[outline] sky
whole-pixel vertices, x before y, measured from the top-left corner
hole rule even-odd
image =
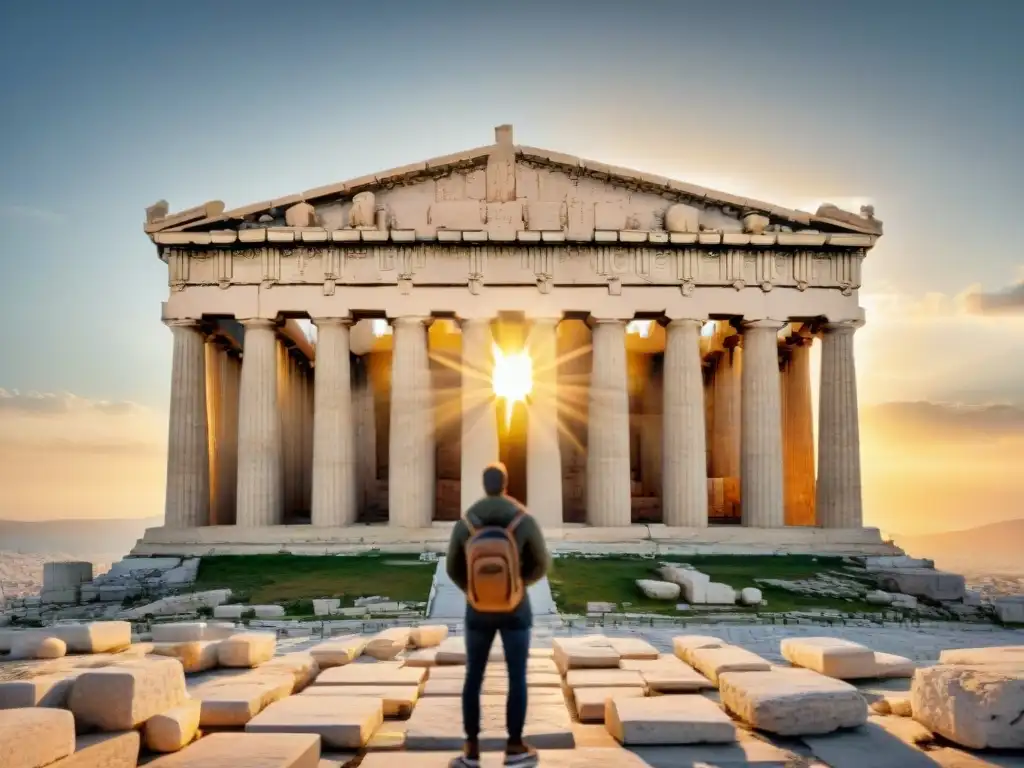
[[[152,515],[160,513],[172,336],[160,322],[160,302],[167,297],[166,272],[141,228],[145,207],[162,198],[176,211],[216,198],[233,207],[492,142],[494,125],[512,123],[518,141],[810,210],[826,200],[853,209],[870,201],[886,232],[865,263],[861,299],[869,322],[857,335],[858,382],[865,411],[891,403],[929,403],[943,413],[996,403],[1024,406],[1024,262],[1015,227],[1024,210],[1024,47],[1024,2],[916,2],[683,2],[353,3],[184,0],[173,4],[44,1],[0,6],[0,328],[0,517]],[[877,517],[890,515],[887,492],[865,472],[865,499],[878,497]],[[992,498],[990,515],[1012,517],[1003,489]],[[866,419],[865,463],[872,465],[870,425]],[[900,456],[914,449],[888,437]],[[51,451],[42,436],[64,440]],[[54,485],[57,466],[70,472]]]

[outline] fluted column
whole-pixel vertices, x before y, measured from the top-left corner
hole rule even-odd
[[[427,527],[431,525],[435,498],[434,416],[427,339],[427,317],[402,317],[394,320],[391,378],[391,412],[389,444],[389,524],[394,527]]]
[[[817,484],[816,512],[819,525],[826,528],[858,528],[863,526],[862,509],[858,404],[853,344],[857,322],[826,324],[822,337],[821,372],[819,403],[818,459],[819,465]]]
[[[499,458],[499,444],[494,395],[491,378],[493,370],[493,338],[490,318],[473,318],[463,320],[461,325],[462,361],[461,390],[461,456],[460,485],[461,513],[483,495],[482,474],[485,467]]]
[[[312,473],[312,524],[316,526],[345,526],[356,522],[356,485],[349,333],[350,320],[339,318],[319,318],[314,321],[318,329],[317,344],[317,365],[314,387],[314,409]]]
[[[781,393],[778,362],[778,332],[785,324],[780,321],[767,319],[744,322],[744,355],[742,375],[741,412],[741,465],[740,469],[742,522],[744,526],[764,528],[782,527],[784,523],[782,434],[781,427]]]
[[[277,403],[278,356],[274,321],[261,319],[242,320],[245,331],[239,401],[237,515],[236,524],[240,526],[268,526],[281,524],[283,505],[281,451],[281,421]]]
[[[786,525],[810,526],[815,524],[815,465],[810,376],[810,349],[812,339],[797,336],[793,340],[786,368],[782,376],[785,518]]]
[[[617,319],[594,319],[592,336],[593,358],[589,392],[586,504],[588,523],[595,526],[610,527],[631,525],[631,499],[629,412],[625,343],[625,323]]]
[[[377,446],[375,407],[375,397],[372,381],[369,374],[369,353],[356,358],[353,379],[354,388],[353,397],[355,439],[357,463],[358,509],[363,510],[367,509],[373,500],[376,488]]]
[[[561,528],[563,521],[562,465],[559,430],[557,330],[561,317],[533,319],[527,345],[533,364],[533,385],[528,410],[527,453],[527,502],[532,514],[544,528]]]
[[[740,432],[742,389],[743,349],[740,345],[740,336],[733,335],[725,339],[725,348],[718,360],[713,376],[713,401],[714,405],[711,459],[711,476],[718,478],[738,477],[740,473]]]
[[[168,438],[168,454],[164,526],[170,528],[184,528],[208,525],[210,512],[210,473],[206,392],[205,351],[204,336],[196,321],[169,321],[173,336],[172,378]]]
[[[686,527],[706,527],[708,523],[708,505],[702,367],[699,344],[702,321],[695,319],[673,319],[667,326],[663,388],[663,449],[662,498],[663,523],[669,526]]]

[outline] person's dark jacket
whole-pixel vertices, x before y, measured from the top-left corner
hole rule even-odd
[[[514,532],[514,537],[519,550],[521,573],[525,586],[532,585],[544,577],[547,571],[549,558],[545,542],[539,524],[517,501],[506,495],[484,497],[469,508],[465,515],[477,529],[488,526],[507,527],[519,511],[525,514]],[[532,611],[528,595],[524,593],[524,598],[511,613],[496,614],[476,612],[467,601],[466,622],[467,629],[499,628],[524,629],[532,627]],[[464,593],[468,586],[468,570],[465,548],[471,534],[464,518],[455,524],[450,542],[446,562],[446,567],[449,577]]]

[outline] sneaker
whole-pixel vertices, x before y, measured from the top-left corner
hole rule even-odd
[[[471,745],[467,743],[464,747],[463,754],[452,759],[449,763],[449,768],[480,768],[479,747]]]
[[[521,743],[517,745],[510,744],[507,748],[504,763],[505,767],[526,768],[533,768],[539,764],[539,757],[537,751],[531,746],[525,743]]]

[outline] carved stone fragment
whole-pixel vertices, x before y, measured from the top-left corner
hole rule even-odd
[[[376,217],[375,196],[373,192],[365,191],[357,194],[352,198],[352,206],[349,219],[349,227],[357,229],[376,229]]]
[[[668,208],[665,214],[665,228],[670,232],[684,233],[685,232],[699,232],[698,225],[699,210],[683,204],[674,204]]]
[[[745,233],[758,235],[763,234],[770,222],[769,217],[756,213],[748,213],[743,217],[744,231]]]
[[[285,221],[287,226],[292,227],[313,227],[318,226],[318,218],[315,209],[311,204],[304,202],[300,202],[286,210],[285,215]]]

